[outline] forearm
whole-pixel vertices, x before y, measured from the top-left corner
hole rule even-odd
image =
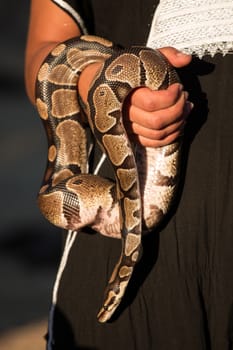
[[[179,134],[182,130],[184,122],[191,109],[191,105],[187,103],[187,96],[179,87],[170,87],[167,91],[153,92],[146,92],[145,89],[137,89],[132,94],[124,116],[124,120],[130,137],[135,138],[144,146],[157,147],[173,141]],[[25,65],[25,81],[27,94],[32,103],[35,104],[35,85],[38,72],[43,61],[48,54],[57,44],[73,37],[80,36],[81,33],[76,23],[63,11],[50,0],[31,0],[31,10],[26,50]],[[84,70],[80,77],[77,88],[80,95],[84,101],[86,101],[89,88],[99,68],[98,64],[92,64]],[[165,48],[161,50],[173,66],[178,67],[186,66],[192,58],[186,55],[182,55],[173,48]]]
[[[44,43],[44,45],[42,45],[36,50],[30,54],[27,54],[27,56],[25,62],[25,86],[27,94],[32,104],[35,104],[35,85],[37,76],[39,69],[42,64],[42,63],[45,58],[49,53],[57,44],[58,43]]]
[[[80,31],[77,25],[70,16],[49,0],[31,0],[30,17],[27,42],[25,56],[25,85],[28,96],[32,103],[35,104],[35,84],[38,71],[44,59],[55,46],[60,42],[62,42],[70,38],[80,35]]]
[[[32,104],[35,104],[35,87],[37,75],[40,67],[42,63],[45,58],[58,43],[47,43],[39,48],[38,47],[38,51],[35,51],[34,55],[28,57],[26,61],[25,76],[25,85],[27,94]],[[84,102],[86,102],[89,89],[90,85],[93,80],[96,73],[100,65],[98,64],[93,64],[87,67],[84,72],[80,77],[77,88]]]

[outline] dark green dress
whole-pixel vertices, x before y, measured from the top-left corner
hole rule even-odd
[[[155,232],[143,238],[143,256],[138,264],[124,300],[112,321],[106,324],[99,324],[96,318],[103,296],[103,292],[110,274],[120,254],[121,241],[107,238],[95,233],[82,232],[75,235],[69,234],[57,280],[54,299],[49,320],[48,349],[130,350],[207,350],[226,350],[233,349],[233,97],[233,55],[218,55],[213,58],[206,57],[202,60],[194,59],[190,66],[179,71],[182,80],[190,94],[190,100],[194,102],[195,108],[189,118],[185,132],[182,176],[180,190],[173,210],[160,232]],[[70,7],[64,7],[78,22],[77,12],[81,16],[86,29],[90,32],[107,38],[121,45],[145,44],[156,4],[153,0],[83,1],[54,1],[62,7],[69,2]],[[109,167],[105,163],[100,173],[109,176]]]

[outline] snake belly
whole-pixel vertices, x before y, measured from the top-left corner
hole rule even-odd
[[[177,185],[180,159],[180,139],[170,145],[155,149],[132,145],[124,127],[122,114],[124,101],[133,89],[143,86],[156,90],[163,89],[179,80],[176,73],[159,51],[143,47],[133,47],[129,49],[120,49],[106,39],[87,35],[63,42],[53,49],[40,68],[37,79],[36,100],[37,108],[46,130],[48,141],[48,162],[41,189],[38,195],[38,204],[43,215],[53,224],[64,229],[77,230],[85,226],[89,226],[102,234],[122,239],[122,251],[105,290],[103,304],[97,317],[100,322],[105,322],[111,318],[122,299],[140,254],[142,231],[147,231],[157,226],[165,216],[171,205]],[[114,169],[115,181],[88,173],[88,139],[87,134],[89,127]],[[101,63],[101,67],[89,91],[87,105],[83,103],[77,93],[77,85],[80,74],[88,65],[96,62]]]

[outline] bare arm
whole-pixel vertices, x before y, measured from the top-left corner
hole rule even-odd
[[[38,71],[44,59],[48,54],[58,43],[70,38],[81,35],[78,27],[71,17],[49,0],[31,0],[30,16],[26,49],[25,62],[25,81],[27,93],[32,103],[35,104],[35,82]]]
[[[175,140],[182,130],[184,122],[190,110],[190,105],[187,101],[187,95],[176,83],[167,90],[158,92],[153,92],[148,89],[142,88],[137,89],[131,96],[126,107],[125,123],[131,138],[137,139],[142,145],[154,147],[165,145]],[[60,42],[80,35],[80,31],[77,25],[70,16],[49,0],[31,0],[31,6],[25,62],[25,81],[27,93],[32,103],[35,104],[35,82],[38,71],[44,59],[53,48]],[[79,92],[85,101],[87,95],[88,88],[95,74],[98,69],[98,65],[91,65],[85,69],[80,78],[79,83]],[[172,48],[165,48],[161,50],[169,60],[176,67],[180,67],[184,66],[190,62],[191,56],[177,54],[177,51]]]

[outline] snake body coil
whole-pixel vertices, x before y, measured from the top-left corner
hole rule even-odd
[[[122,107],[125,99],[132,90],[141,86],[146,86],[154,90],[165,89],[171,84],[178,81],[177,75],[162,55],[157,51],[142,47],[135,47],[128,50],[113,47],[112,43],[99,37],[83,36],[60,44],[52,51],[40,68],[37,81],[37,108],[46,128],[48,139],[48,165],[38,199],[39,206],[44,216],[53,224],[66,229],[77,230],[87,225],[106,236],[122,238],[122,252],[106,288],[103,306],[98,315],[99,322],[105,322],[110,318],[121,301],[139,256],[142,230],[150,230],[160,223],[170,206],[177,184],[180,153],[180,140],[168,146],[155,149],[138,146],[134,151],[125,131],[122,118]],[[89,125],[94,136],[113,166],[116,182],[88,173],[88,152],[87,129]],[[81,73],[88,64],[101,62],[101,68],[90,89],[86,106],[77,98],[77,83]]]

